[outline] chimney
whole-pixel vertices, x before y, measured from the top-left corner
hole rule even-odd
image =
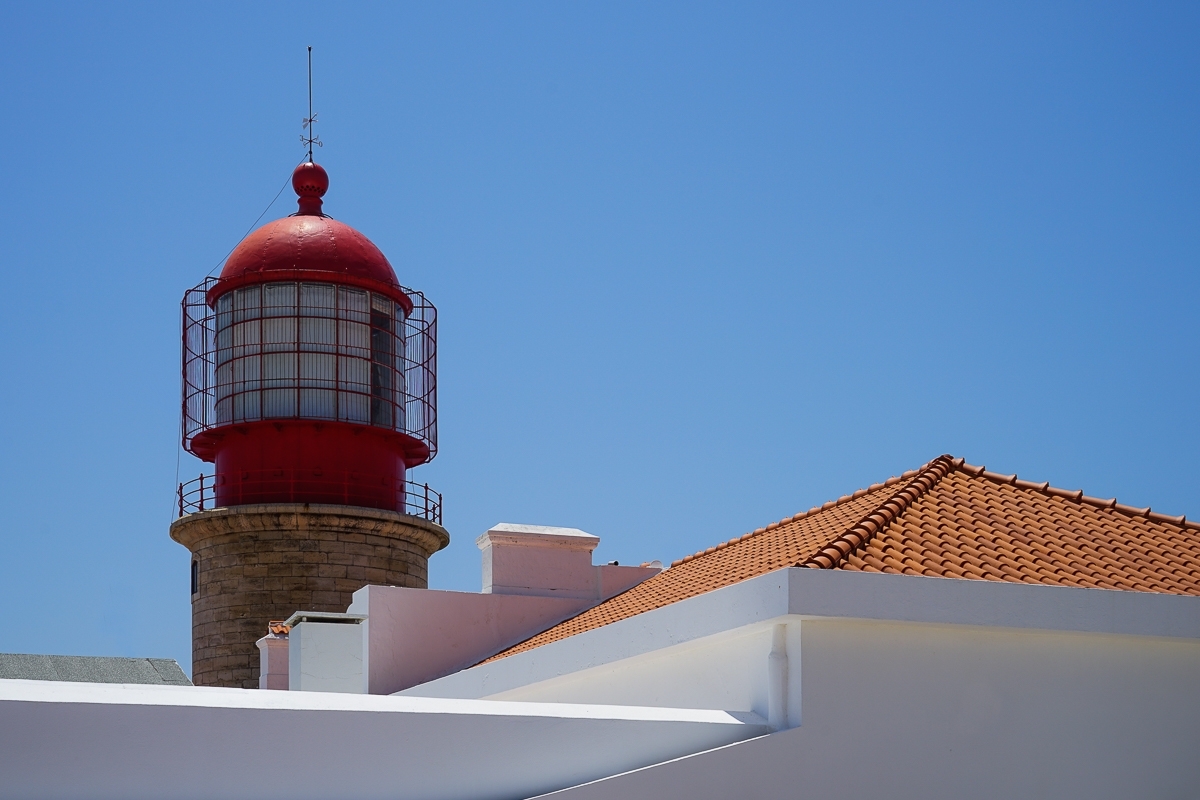
[[[281,621],[269,621],[268,626],[268,634],[256,641],[260,654],[260,670],[259,689],[289,690],[289,638],[290,626]]]
[[[660,571],[661,564],[625,567],[616,564],[592,565],[592,553],[600,541],[598,537],[578,529],[501,523],[481,535],[476,542],[482,553],[483,593],[581,599],[598,602],[626,590]]]

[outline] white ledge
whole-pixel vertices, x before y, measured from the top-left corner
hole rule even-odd
[[[0,773],[4,778],[0,795],[17,797],[226,798],[459,798],[527,797],[764,734],[768,729],[757,715],[713,710],[466,700],[209,688],[0,680]],[[180,745],[188,741],[193,750],[181,756]]]
[[[436,697],[481,698],[721,633],[784,618],[842,618],[1121,635],[1200,639],[1200,597],[1095,589],[845,571],[786,568],[654,610],[408,689],[403,694]]]

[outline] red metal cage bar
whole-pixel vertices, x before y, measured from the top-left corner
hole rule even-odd
[[[209,461],[203,434],[220,427],[270,419],[331,420],[383,428],[411,437],[429,454],[420,461],[430,460],[437,452],[436,388],[436,309],[419,291],[404,289],[413,309],[375,292],[331,283],[278,281],[236,288],[210,301],[218,279],[210,278],[187,292],[183,298],[182,409],[182,446]]]

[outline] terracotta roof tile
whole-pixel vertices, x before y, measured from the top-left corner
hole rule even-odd
[[[1200,595],[1200,524],[1107,500],[991,472],[944,455],[921,468],[683,558],[658,575],[487,660],[508,656],[782,568],[798,566],[1194,595]]]

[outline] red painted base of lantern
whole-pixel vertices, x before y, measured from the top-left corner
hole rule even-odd
[[[405,467],[422,463],[428,458],[428,449],[411,437],[374,427],[346,423],[295,420],[275,420],[220,427],[207,433],[215,452],[216,500],[218,506],[282,503],[336,504],[404,511]],[[409,453],[407,463],[400,453]]]

